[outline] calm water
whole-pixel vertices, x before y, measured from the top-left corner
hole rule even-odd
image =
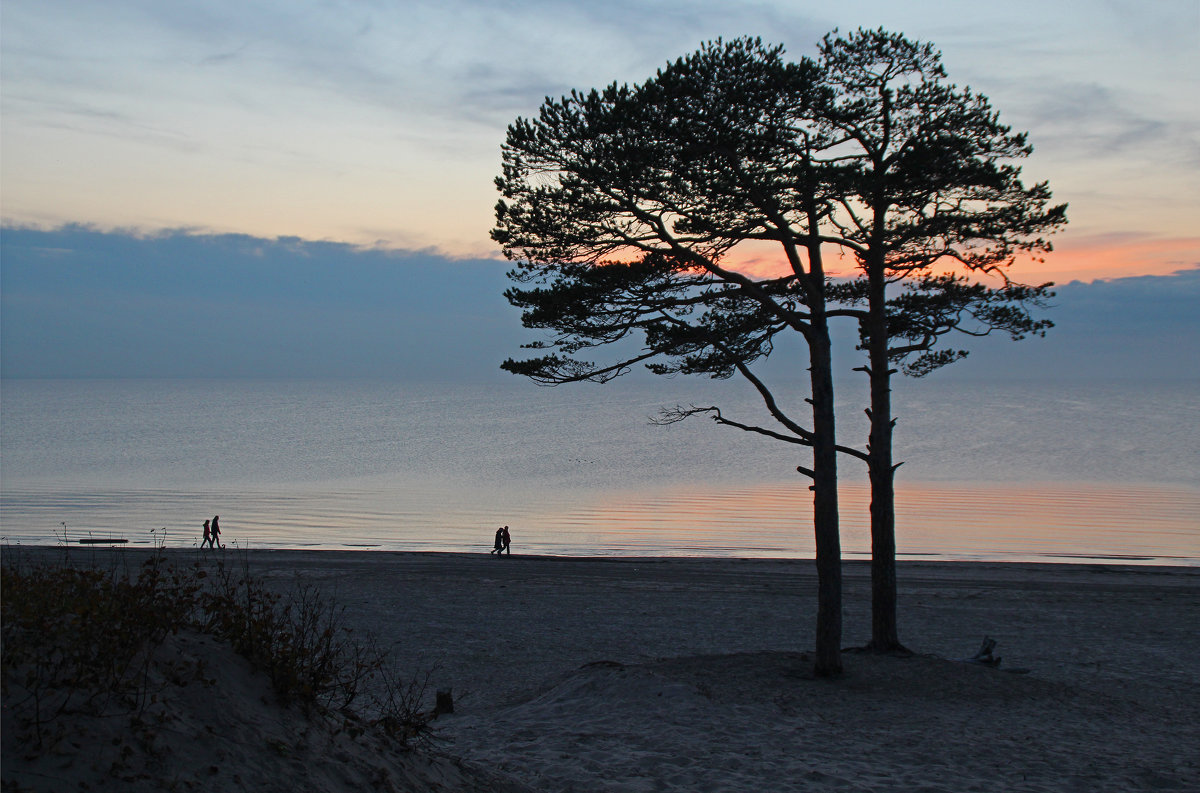
[[[652,427],[647,420],[666,404],[719,404],[729,416],[758,421],[757,405],[741,384],[685,380],[543,389],[515,379],[495,386],[418,386],[381,382],[135,381],[4,381],[0,393],[0,528],[9,544],[115,537],[142,544],[195,545],[204,519],[219,512],[226,544],[257,547],[356,547],[411,550],[483,550],[500,523],[512,525],[516,551],[541,553],[811,557],[811,496],[794,466],[807,462],[805,451],[696,419],[682,426]],[[897,391],[898,517],[899,552],[906,558],[1078,561],[1102,559],[1200,565],[1200,384],[985,385],[903,381]],[[866,477],[860,462],[842,460],[843,546],[848,559],[869,554]],[[861,392],[842,388],[840,441],[859,444],[865,432]]]

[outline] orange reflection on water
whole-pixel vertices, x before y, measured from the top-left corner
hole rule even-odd
[[[1200,491],[1182,486],[1073,484],[994,484],[924,483],[899,485],[897,492],[897,544],[900,557],[1029,560],[1113,559],[1200,564]],[[695,486],[636,491],[567,507],[559,503],[552,512],[525,515],[533,535],[551,531],[557,542],[616,552],[667,548],[683,554],[809,557],[813,555],[811,493],[804,484],[777,484],[709,487]],[[849,483],[840,489],[842,546],[845,558],[863,558],[870,554],[869,487]]]
[[[1200,492],[1188,488],[1147,485],[1056,484],[1052,485],[1005,484],[975,487],[917,486],[903,488],[898,506],[898,524],[904,527],[900,542],[909,553],[938,553],[940,548],[955,548],[958,552],[997,553],[1066,558],[1146,556],[1169,558],[1200,556]]]

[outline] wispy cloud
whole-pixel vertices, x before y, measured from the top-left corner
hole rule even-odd
[[[1048,80],[1040,101],[1032,110],[1031,127],[1037,130],[1037,137],[1042,146],[1054,146],[1057,157],[1081,159],[1129,157],[1155,162],[1158,167],[1200,167],[1200,132],[1188,118],[1164,114],[1162,108],[1141,109],[1127,96],[1121,96],[1116,89],[1096,83],[1067,83]]]
[[[179,0],[167,3],[142,0],[6,0],[0,33],[5,87],[0,96],[7,218],[214,227],[262,234],[291,233],[364,241],[361,229],[378,229],[391,243],[474,252],[488,247],[492,185],[504,129],[515,117],[535,114],[543,98],[614,82],[638,82],[707,39],[753,34],[786,45],[793,58],[809,53],[831,27],[886,26],[942,46],[954,81],[971,84],[993,98],[1005,121],[1032,132],[1036,153],[1028,170],[1072,204],[1072,226],[1090,233],[1113,225],[1163,235],[1200,209],[1187,177],[1200,163],[1200,109],[1186,101],[1197,63],[1197,6],[1192,0],[1088,5],[1019,0],[1004,4],[966,0],[947,8],[870,0],[806,7],[782,0],[686,0],[587,2],[564,0],[447,0],[440,2]]]

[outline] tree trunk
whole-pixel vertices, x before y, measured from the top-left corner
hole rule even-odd
[[[879,652],[903,649],[898,637],[894,489],[894,470],[892,458],[893,426],[890,398],[890,378],[893,373],[888,356],[889,338],[886,310],[886,283],[883,264],[879,261],[869,268],[868,277],[869,297],[868,342],[871,400],[868,468],[871,486],[872,589],[872,636],[868,648]]]
[[[842,580],[836,464],[836,439],[833,403],[833,385],[830,338],[822,316],[818,322],[818,310],[814,310],[814,329],[810,343],[810,370],[814,426],[813,465],[814,516],[816,562],[818,576],[818,601],[815,673],[819,676],[833,676],[841,673],[842,609]]]

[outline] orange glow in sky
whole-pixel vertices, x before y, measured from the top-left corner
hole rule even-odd
[[[1129,234],[1112,234],[1077,239],[1067,237],[1055,244],[1055,250],[1046,256],[1044,262],[1019,262],[1012,267],[1012,275],[1018,280],[1031,283],[1048,280],[1064,283],[1074,280],[1091,280],[1143,275],[1167,275],[1200,265],[1200,237],[1180,237],[1168,238]]]
[[[1049,281],[1061,284],[1076,280],[1092,280],[1145,275],[1168,275],[1200,265],[1200,237],[1158,237],[1134,234],[1115,234],[1072,238],[1069,233],[1054,241],[1054,250],[1042,257],[1045,261],[1017,260],[1008,271],[1013,280],[1034,285]],[[775,244],[746,245],[738,246],[723,263],[731,268],[756,277],[778,275],[787,271],[786,260]],[[835,277],[853,276],[857,270],[851,256],[838,254],[832,246],[827,246],[824,255],[824,266],[828,274]]]

